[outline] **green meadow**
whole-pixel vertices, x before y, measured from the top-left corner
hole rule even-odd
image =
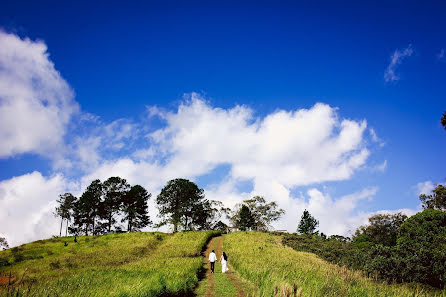
[[[365,277],[361,271],[352,271],[346,268],[331,264],[319,258],[315,254],[296,251],[289,247],[282,245],[281,237],[266,233],[252,232],[235,232],[225,236],[224,247],[230,257],[229,261],[242,277],[255,284],[257,289],[256,295],[265,297],[274,296],[306,296],[310,297],[325,296],[446,296],[446,290],[441,291],[429,287],[416,284],[389,284],[375,281]]]
[[[0,296],[141,296],[184,295],[192,291],[198,281],[197,275],[202,266],[201,250],[213,235],[219,234],[210,230],[209,232],[185,232],[172,234],[142,232],[96,236],[86,236],[78,237],[78,242],[74,243],[74,237],[64,237],[38,241],[0,252],[0,258],[2,262],[8,261],[12,265],[0,266],[0,273],[3,279],[0,291]],[[66,240],[69,246],[63,246]]]
[[[446,290],[440,290],[418,284],[389,284],[368,278],[360,271],[355,271],[329,263],[310,253],[296,251],[282,244],[280,236],[267,233],[253,232],[236,232],[221,236],[219,232],[209,231],[200,232],[182,232],[171,234],[141,232],[77,237],[78,242],[74,243],[74,237],[53,238],[34,242],[0,252],[0,296],[216,296],[220,297],[229,296],[387,296],[446,296]],[[216,273],[212,275],[204,270],[208,267],[206,259],[207,253],[214,248],[219,256],[223,250],[228,253],[229,270],[227,274],[221,274],[221,265],[216,264]]]

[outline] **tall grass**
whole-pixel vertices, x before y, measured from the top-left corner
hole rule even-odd
[[[238,272],[244,277],[257,285],[257,296],[290,296],[297,295],[314,297],[319,296],[446,296],[446,290],[441,291],[416,284],[388,284],[374,281],[363,276],[361,272],[348,270],[347,268],[328,263],[311,253],[299,252],[282,245],[280,237],[265,233],[253,232],[234,232],[225,237],[224,248],[228,253],[229,261]]]
[[[11,285],[6,284],[0,285],[0,296],[139,296],[182,295],[191,292],[198,282],[197,273],[201,267],[202,263],[200,252],[214,232],[197,232],[177,233],[172,235],[160,233],[140,233],[114,234],[99,236],[78,237],[78,243],[74,243],[74,237],[57,238],[35,242],[1,252],[0,256],[4,264],[6,259],[11,265],[0,267],[0,274],[7,277],[11,274]],[[66,240],[69,246],[63,245]]]

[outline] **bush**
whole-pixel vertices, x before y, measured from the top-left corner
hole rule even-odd
[[[345,265],[351,268],[363,270],[372,277],[390,282],[417,282],[427,284],[439,288],[444,288],[446,284],[446,212],[438,210],[427,209],[406,220],[399,228],[395,246],[390,245],[390,240],[383,241],[383,244],[370,241],[371,236],[365,232],[358,232],[352,243],[340,237],[335,236],[328,240],[316,235],[310,236],[291,234],[283,235],[283,243],[298,251],[311,252],[328,261],[340,265]],[[392,238],[396,228],[389,228],[391,236],[386,235],[384,231],[379,234],[381,238]]]
[[[425,209],[425,210],[411,217],[402,226],[398,238],[397,245],[398,253],[403,259],[401,270],[403,280],[411,282],[414,281],[429,284],[435,287],[443,288],[446,284],[445,275],[446,277],[446,212],[432,209]]]
[[[0,258],[0,267],[4,266],[8,266],[10,264],[8,260],[9,259],[4,258]]]

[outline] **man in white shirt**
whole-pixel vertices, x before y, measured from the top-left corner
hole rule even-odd
[[[214,273],[214,269],[215,261],[217,261],[217,258],[215,253],[213,249],[212,251],[209,255],[209,261],[211,265],[211,273]]]

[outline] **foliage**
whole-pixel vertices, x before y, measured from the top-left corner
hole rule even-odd
[[[56,202],[60,205],[56,207],[55,211],[55,215],[61,218],[60,233],[59,237],[60,236],[62,235],[62,229],[63,221],[65,220],[67,221],[67,225],[68,227],[68,223],[71,219],[72,215],[72,210],[75,202],[77,198],[75,197],[70,193],[67,193],[59,195],[59,198]]]
[[[100,213],[101,219],[106,220],[107,231],[111,232],[112,227],[116,222],[114,215],[118,213],[120,209],[122,201],[126,196],[130,190],[130,186],[125,179],[118,177],[111,177],[103,183],[104,198],[101,204],[101,209]]]
[[[243,201],[248,207],[251,211],[254,219],[256,228],[260,231],[260,230],[265,231],[271,227],[271,223],[278,220],[285,212],[283,209],[278,208],[278,204],[274,201],[266,204],[266,200],[261,196],[256,196],[251,199],[245,200]]]
[[[404,261],[401,273],[403,281],[415,281],[429,284],[436,287],[444,287],[446,283],[446,212],[438,210],[427,209],[408,219],[401,228],[398,240],[398,253]]]
[[[178,231],[181,226],[185,230],[209,230],[220,218],[222,214],[227,211],[223,206],[221,202],[216,201],[212,201],[205,199],[204,190],[199,188],[196,184],[186,179],[175,179],[169,181],[157,197],[156,201],[161,220],[158,226],[172,224],[174,232]]]
[[[217,230],[223,233],[226,233],[227,231],[227,227],[229,226],[221,221],[218,221],[212,228],[212,230]]]
[[[317,235],[283,235],[283,243],[299,251],[311,252],[328,261],[355,269],[360,269],[377,279],[385,280],[389,282],[418,282],[441,288],[445,287],[446,263],[446,212],[431,209],[427,209],[406,220],[402,214],[387,216],[385,220],[376,220],[376,215],[371,221],[388,222],[390,217],[393,224],[375,224],[380,231],[359,228],[357,233],[364,232],[354,238],[353,243],[338,236],[331,236],[329,240]]]
[[[281,244],[281,237],[266,233],[240,231],[225,235],[224,248],[230,256],[230,264],[244,277],[257,285],[257,296],[274,296],[275,292],[296,286],[302,289],[302,296],[316,297],[321,296],[401,296],[432,296],[446,293],[426,287],[402,284],[388,284],[374,281],[366,277],[359,271],[350,270],[344,267],[328,263],[311,253],[299,252]],[[342,245],[347,243],[337,242]]]
[[[400,228],[406,220],[407,216],[401,213],[394,214],[378,214],[373,216],[369,218],[369,224],[364,226],[360,226],[356,231],[353,240],[355,243],[366,242],[372,242],[376,244],[381,244],[387,246],[395,246],[396,244],[398,232]]]
[[[238,214],[238,219],[236,223],[237,227],[241,230],[243,231],[250,230],[254,229],[256,225],[255,224],[256,222],[254,217],[248,206],[247,206],[243,204],[240,209],[240,210]]]
[[[5,249],[9,248],[9,245],[6,239],[7,238],[1,237],[0,238],[0,249]]]
[[[261,231],[266,231],[271,228],[271,223],[279,219],[283,215],[285,211],[282,209],[278,209],[278,205],[275,201],[267,203],[263,196],[255,196],[251,199],[245,200],[241,203],[236,205],[234,211],[230,215],[229,219],[233,225],[240,228],[240,222],[244,222],[241,230],[255,229]],[[241,218],[241,212],[244,206],[248,208],[249,212],[244,208],[243,213],[244,218]]]
[[[446,188],[444,185],[438,184],[435,189],[434,189],[430,195],[421,194],[419,197],[422,203],[423,208],[426,209],[431,209],[446,210]]]
[[[316,229],[319,224],[319,221],[317,220],[305,209],[301,217],[297,230],[300,234],[310,234],[317,233]]]
[[[130,191],[122,198],[122,207],[123,217],[121,221],[123,222],[127,221],[128,223],[127,231],[130,232],[138,230],[147,226],[151,224],[151,221],[148,215],[148,209],[147,202],[151,196],[146,189],[139,185],[136,185],[131,187]]]
[[[0,252],[0,258],[7,258],[12,265],[5,267],[0,267],[0,275],[12,274],[13,285],[9,286],[0,286],[0,296],[164,296],[183,296],[193,291],[198,281],[197,274],[202,265],[201,251],[211,237],[219,234],[215,232],[191,232],[174,234],[136,232],[124,234],[111,234],[99,236],[78,236],[78,243],[73,242],[74,237],[56,238],[38,241],[18,247],[13,253],[12,249]],[[14,254],[23,260],[17,262],[13,261]],[[68,241],[68,246],[64,246],[64,241]]]
[[[112,231],[117,232],[122,232],[122,227],[118,225],[115,216],[120,213],[122,222],[127,221],[127,231],[130,232],[139,230],[151,223],[150,219],[148,215],[147,202],[151,195],[141,186],[137,185],[130,187],[126,180],[119,177],[111,177],[103,183],[98,179],[93,181],[78,199],[71,195],[70,202],[66,208],[63,202],[68,200],[58,200],[59,204],[55,211],[67,208],[70,216],[74,219],[72,225],[68,228],[71,234],[78,235],[82,233],[86,235],[90,234],[97,235]]]

